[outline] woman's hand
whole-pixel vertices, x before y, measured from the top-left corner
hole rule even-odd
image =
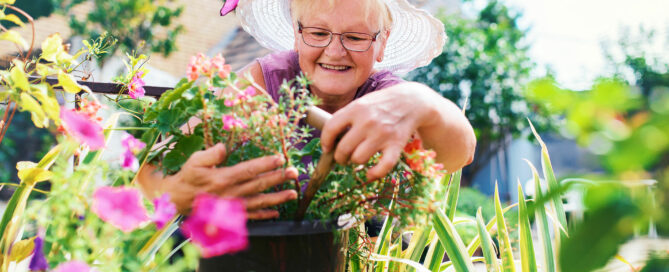
[[[365,163],[377,152],[381,152],[382,156],[378,163],[368,171],[368,179],[375,179],[385,176],[397,162],[404,147],[413,133],[417,132],[427,147],[437,151],[437,161],[443,164],[446,170],[455,171],[472,161],[475,144],[475,138],[473,130],[459,108],[425,85],[411,82],[406,82],[368,94],[352,102],[334,113],[332,119],[325,123],[321,136],[321,141],[324,151],[331,150],[338,136],[346,131],[335,148],[335,160],[342,165],[351,162],[359,164]]]
[[[145,191],[156,191],[169,193],[172,202],[176,205],[180,213],[185,214],[190,210],[195,196],[201,193],[211,193],[222,197],[243,198],[247,209],[249,219],[266,219],[279,217],[278,210],[265,209],[297,198],[297,192],[293,190],[287,190],[270,193],[261,193],[266,189],[297,178],[297,170],[291,167],[284,169],[277,169],[286,163],[283,156],[278,155],[262,157],[239,163],[233,166],[217,168],[216,165],[222,162],[226,154],[225,147],[220,143],[208,149],[196,152],[190,157],[179,172],[173,175],[164,177],[154,177],[162,173],[154,173],[155,165],[146,169],[142,169],[138,177]],[[149,178],[145,175],[155,175]]]

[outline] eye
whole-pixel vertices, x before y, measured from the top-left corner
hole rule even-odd
[[[311,30],[310,32],[309,30],[309,34],[314,36],[317,37],[325,37],[329,36],[329,33],[324,31],[315,30]]]
[[[360,34],[353,34],[349,33],[345,35],[344,34],[345,39],[349,40],[353,42],[357,42],[369,40],[370,38],[364,35]]]

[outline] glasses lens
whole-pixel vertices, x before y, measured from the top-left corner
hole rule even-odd
[[[372,42],[372,38],[370,35],[362,33],[342,33],[342,40],[344,47],[350,50],[357,51],[363,51],[367,50],[370,46]]]
[[[321,29],[315,28],[303,28],[302,35],[304,40],[308,45],[322,47],[326,46],[329,44],[331,37],[331,33],[327,31]]]

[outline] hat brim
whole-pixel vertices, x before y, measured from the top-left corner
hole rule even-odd
[[[443,23],[425,11],[414,7],[405,0],[385,0],[393,19],[390,35],[384,51],[384,57],[382,62],[377,62],[374,67],[380,70],[388,70],[398,74],[404,74],[416,68],[429,64],[431,60],[441,54],[446,40],[446,36]],[[241,0],[238,5],[236,11],[243,29],[251,35],[263,46],[271,50],[280,51],[293,49],[295,40],[290,11],[290,0]]]

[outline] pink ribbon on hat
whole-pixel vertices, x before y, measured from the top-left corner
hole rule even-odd
[[[240,0],[226,0],[220,12],[220,16],[224,16],[232,11],[236,8],[239,1]]]

